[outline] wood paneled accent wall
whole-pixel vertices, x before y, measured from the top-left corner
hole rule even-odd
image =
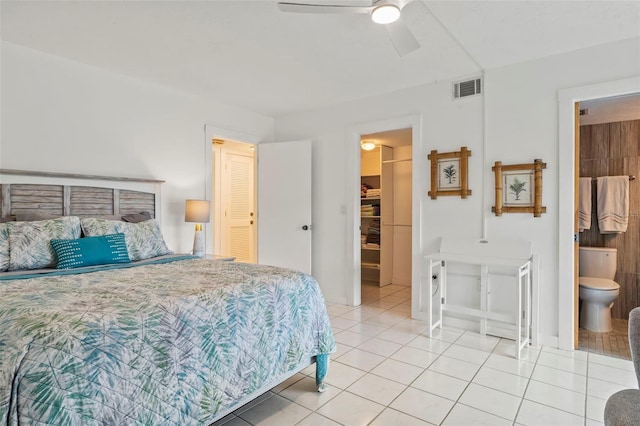
[[[636,180],[630,182],[629,207],[629,224],[626,232],[619,234],[600,234],[598,227],[595,182],[592,185],[592,217],[591,228],[580,233],[580,245],[585,246],[617,248],[617,270],[615,279],[620,285],[620,294],[612,309],[612,317],[627,319],[629,311],[640,304],[640,120],[618,122],[581,126],[580,131],[580,176],[588,177],[628,175],[636,176]]]

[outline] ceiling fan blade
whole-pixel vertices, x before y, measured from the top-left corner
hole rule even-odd
[[[303,13],[370,13],[372,6],[341,5],[335,4],[318,4],[298,3],[278,2],[277,4],[279,9],[284,12]]]
[[[395,49],[401,57],[413,51],[418,49],[420,45],[408,27],[400,19],[392,23],[386,25],[387,32]]]

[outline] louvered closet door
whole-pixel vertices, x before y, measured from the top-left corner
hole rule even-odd
[[[255,263],[255,241],[254,235],[255,220],[254,197],[254,158],[234,154],[226,153],[226,160],[227,204],[225,214],[226,229],[225,242],[227,246],[225,252],[236,257],[236,261]]]

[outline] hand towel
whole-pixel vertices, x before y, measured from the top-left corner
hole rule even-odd
[[[578,215],[579,222],[578,224],[579,232],[590,229],[592,216],[592,178],[588,177],[581,177],[579,180],[579,192]]]
[[[625,232],[628,226],[629,204],[629,176],[610,176],[606,177],[597,177],[597,203],[598,225],[601,233],[604,234]]]

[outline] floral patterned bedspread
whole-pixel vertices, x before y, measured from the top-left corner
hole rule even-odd
[[[249,264],[190,259],[166,263],[72,275],[0,281],[0,424],[54,424],[59,425],[126,424],[169,425],[209,424],[215,417],[244,396],[263,387],[313,356],[334,352],[335,345],[322,294],[313,277],[288,269]]]

